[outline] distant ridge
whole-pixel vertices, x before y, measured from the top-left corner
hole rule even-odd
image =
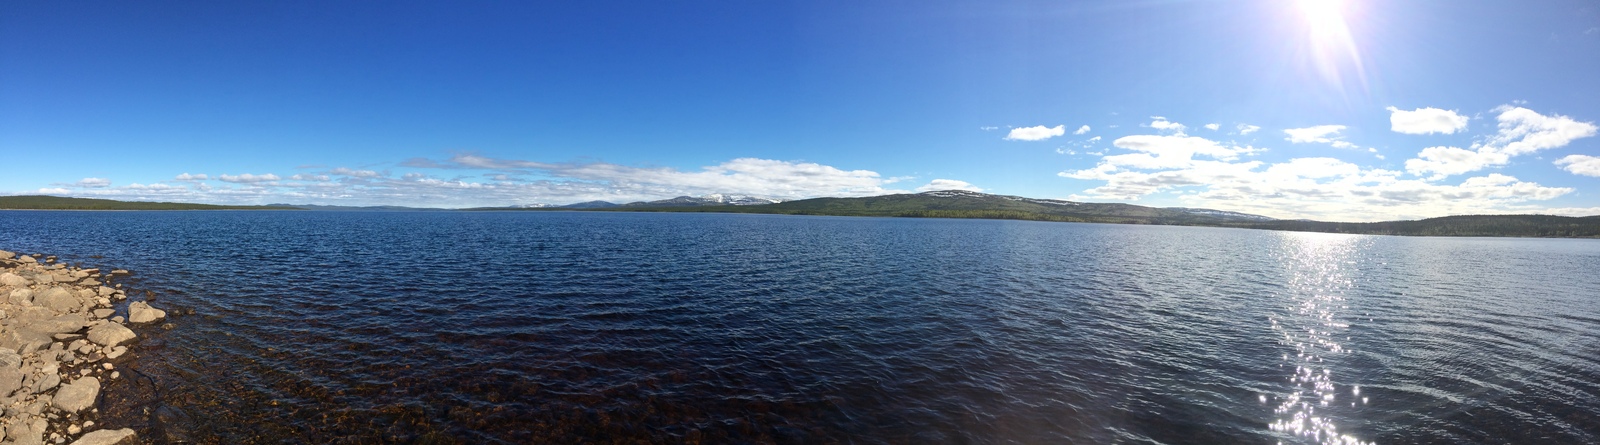
[[[730,206],[701,205],[695,206],[661,205],[632,205],[614,210],[761,213],[851,216],[928,217],[1039,220],[1049,221],[1187,225],[1216,225],[1226,222],[1273,220],[1263,216],[1204,209],[1167,209],[1115,203],[1085,203],[1061,200],[1032,198],[957,190],[946,190],[909,194],[901,194],[854,198],[817,198],[762,205]]]
[[[622,205],[624,207],[663,207],[686,206],[709,206],[732,205],[737,206],[777,204],[784,201],[780,200],[743,195],[719,194],[711,194],[699,197],[683,196],[663,200],[644,202],[635,202]]]
[[[1202,226],[1312,232],[1414,236],[1530,237],[1600,238],[1600,216],[1570,217],[1544,215],[1462,215],[1407,221],[1346,223],[1305,220],[1279,220],[1263,216],[1219,210],[1188,208],[1158,208],[1116,203],[1088,203],[952,190],[855,198],[819,198],[762,204],[741,195],[708,195],[700,198],[686,197],[621,205],[601,200],[557,206],[531,205],[453,210],[540,210],[747,213],[807,215],[1004,219],[1049,221]],[[328,210],[453,211],[449,209],[437,209],[391,206],[354,207],[274,204],[265,206],[235,206],[158,202],[138,202],[46,196],[0,196],[0,210]]]
[[[135,202],[104,199],[80,198],[34,195],[19,195],[17,196],[0,196],[0,210],[296,210],[292,207],[272,205],[266,206],[246,206],[159,202]]]

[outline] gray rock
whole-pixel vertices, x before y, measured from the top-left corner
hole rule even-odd
[[[82,308],[82,301],[70,291],[60,287],[51,287],[34,296],[33,301],[35,305],[43,306],[62,313],[73,311]]]
[[[71,443],[71,445],[116,445],[132,443],[136,435],[135,431],[130,428],[115,430],[99,430],[88,433],[82,436],[77,440]]]
[[[6,432],[6,437],[12,440],[14,445],[39,445],[43,444],[43,435],[48,427],[48,422],[42,418],[34,418],[34,419],[17,423],[8,428]]]
[[[90,329],[88,333],[88,339],[100,345],[109,347],[118,345],[120,343],[136,338],[134,332],[118,323],[112,323],[108,322],[96,326]]]
[[[22,364],[22,357],[14,351],[10,350],[0,349],[0,368],[20,368]]]
[[[50,366],[45,368],[43,377],[34,385],[33,390],[35,394],[40,394],[55,388],[60,385],[61,381],[59,374],[59,368],[55,366]]]
[[[89,320],[81,314],[65,314],[38,321],[29,324],[28,327],[34,330],[52,335],[57,334],[67,334],[74,333],[80,330],[88,324]]]
[[[0,396],[8,396],[23,386],[23,375],[18,368],[8,367],[0,367]]]
[[[92,312],[95,318],[105,318],[111,316],[116,312],[112,309],[96,309]]]
[[[10,272],[6,272],[4,273],[0,273],[0,285],[15,286],[26,286],[32,283],[30,282],[32,281]]]
[[[155,321],[164,318],[167,313],[163,310],[155,309],[144,302],[134,302],[129,304],[129,315],[128,320],[133,323],[146,323]]]
[[[70,413],[77,413],[94,405],[101,387],[99,380],[94,377],[84,377],[59,387],[51,403],[57,408]]]

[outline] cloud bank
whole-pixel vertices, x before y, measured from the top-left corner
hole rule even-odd
[[[442,207],[500,206],[537,203],[562,204],[602,199],[620,203],[716,193],[740,193],[780,199],[800,199],[825,196],[869,196],[909,192],[890,185],[910,178],[886,178],[870,170],[847,170],[815,163],[751,158],[740,158],[692,170],[657,167],[642,167],[596,162],[584,163],[553,163],[488,157],[469,153],[438,160],[414,159],[401,164],[420,170],[395,177],[384,172],[343,167],[282,177],[275,173],[210,175],[182,173],[170,183],[109,187],[109,180],[82,182],[40,190],[36,193],[117,199],[259,204],[276,203],[354,205],[426,205]],[[938,186],[947,189],[978,189],[966,182],[940,179],[924,187]]]
[[[1129,135],[1112,142],[1121,151],[1107,154],[1092,168],[1061,171],[1060,177],[1103,182],[1073,198],[1134,201],[1160,193],[1172,193],[1187,206],[1247,212],[1282,218],[1308,218],[1333,221],[1413,219],[1454,214],[1523,213],[1543,209],[1533,203],[1572,194],[1574,188],[1546,186],[1497,172],[1446,183],[1442,179],[1508,163],[1514,157],[1566,145],[1576,139],[1594,135],[1596,126],[1557,115],[1542,115],[1524,108],[1500,107],[1498,132],[1469,149],[1444,146],[1427,147],[1405,162],[1406,171],[1366,167],[1330,157],[1298,157],[1271,163],[1250,158],[1265,150],[1191,136],[1155,135]],[[1338,146],[1342,125],[1324,125],[1284,130],[1290,143],[1325,143]],[[1600,176],[1600,157],[1572,154],[1555,163],[1573,174]],[[1580,214],[1584,209],[1566,209]]]

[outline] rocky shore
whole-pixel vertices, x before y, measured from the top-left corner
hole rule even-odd
[[[54,257],[37,258],[0,250],[0,409],[0,445],[62,444],[83,445],[106,445],[132,443],[136,439],[133,429],[103,429],[95,422],[101,390],[123,378],[115,363],[127,357],[130,346],[138,337],[126,324],[152,323],[163,319],[166,313],[143,302],[129,302],[126,319],[114,309],[117,302],[128,299],[120,284],[110,284],[113,277],[128,273],[120,270],[106,272],[57,264]]]

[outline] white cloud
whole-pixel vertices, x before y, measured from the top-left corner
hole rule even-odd
[[[1538,210],[1536,213],[1541,214],[1546,214],[1564,216],[1580,217],[1600,215],[1600,207],[1577,208],[1567,207],[1562,208],[1546,208]]]
[[[1029,141],[1038,141],[1064,135],[1065,133],[1064,125],[1060,125],[1053,127],[1046,127],[1041,125],[1032,127],[1023,127],[1013,128],[1004,139],[1008,140]]]
[[[409,172],[398,178],[380,174],[375,177],[335,181],[327,174],[298,174],[285,181],[273,174],[223,175],[215,178],[225,182],[217,186],[204,182],[137,184],[119,187],[50,189],[39,193],[141,201],[169,201],[228,204],[256,204],[279,203],[347,205],[398,205],[452,207],[499,206],[532,203],[563,204],[597,199],[620,203],[661,199],[684,195],[699,196],[714,193],[737,193],[784,199],[798,199],[827,196],[868,196],[909,192],[892,186],[910,177],[883,177],[869,170],[846,170],[816,163],[741,158],[695,169],[637,167],[604,163],[555,163],[493,158],[463,153],[445,160],[413,160],[410,165],[425,165],[437,171],[477,170],[482,173],[448,177],[433,177],[422,172]],[[489,179],[498,175],[510,181]]]
[[[185,182],[201,181],[209,179],[208,175],[204,174],[194,174],[192,175],[186,172],[175,177],[174,179],[178,181],[187,181]]]
[[[982,126],[981,125],[980,130],[985,131],[989,131],[996,130],[1000,127],[992,126]]]
[[[1507,165],[1512,157],[1565,146],[1577,139],[1594,136],[1598,129],[1593,123],[1579,122],[1565,116],[1556,115],[1546,116],[1525,108],[1502,106],[1497,109],[1498,132],[1470,149],[1450,147],[1430,147],[1420,151],[1417,158],[1406,161],[1406,170],[1413,174],[1435,180],[1454,175],[1468,173],[1490,167]]]
[[[79,187],[96,188],[101,188],[111,186],[111,181],[106,178],[89,177],[91,178],[84,178],[74,184]]]
[[[282,179],[276,175],[271,173],[260,175],[246,173],[238,175],[229,175],[227,174],[219,175],[217,179],[225,182],[238,183],[258,183],[276,181]]]
[[[1204,138],[1175,135],[1133,135],[1123,137],[1113,141],[1113,146],[1137,152],[1128,154],[1112,155],[1103,157],[1099,168],[1163,169],[1168,168],[1180,168],[1190,165],[1196,156],[1203,156],[1221,160],[1232,160],[1243,154],[1251,154],[1260,150],[1248,147],[1228,147]]]
[[[1405,162],[1406,171],[1417,176],[1427,176],[1432,180],[1479,170],[1489,166],[1502,165],[1508,162],[1509,156],[1491,151],[1480,151],[1469,150],[1453,147],[1438,146],[1426,148],[1419,152],[1418,157]]]
[[[330,174],[363,178],[375,178],[383,176],[379,173],[371,170],[353,170],[348,168],[340,167],[327,172]]]
[[[982,193],[983,189],[963,181],[946,179],[935,179],[923,186],[916,188],[915,191],[922,192],[948,190],[962,190]]]
[[[1159,116],[1151,116],[1152,122],[1148,124],[1142,124],[1142,126],[1162,131],[1170,132],[1182,136],[1187,127],[1182,124],[1168,121],[1165,117]]]
[[[1600,157],[1583,155],[1570,155],[1555,161],[1555,164],[1564,170],[1578,175],[1600,177]]]
[[[1216,131],[1220,129],[1220,124],[1215,123],[1212,123],[1204,125],[1204,129],[1205,128],[1212,131]]]
[[[1248,135],[1257,131],[1261,129],[1261,127],[1253,125],[1245,124],[1238,124],[1236,128],[1240,135]]]
[[[1455,185],[1401,178],[1402,172],[1371,168],[1329,157],[1295,158],[1275,163],[1240,159],[1242,155],[1260,150],[1247,147],[1234,147],[1197,137],[1145,136],[1119,139],[1115,145],[1137,152],[1104,156],[1095,168],[1063,171],[1058,176],[1104,182],[1084,191],[1080,199],[1135,200],[1166,192],[1187,206],[1246,212],[1282,218],[1309,218],[1334,221],[1411,219],[1455,214],[1526,213],[1539,208],[1526,203],[1551,199],[1574,192],[1572,188],[1548,187],[1499,174],[1468,178]],[[1459,155],[1450,147],[1441,147],[1429,153],[1445,157]]]
[[[1092,128],[1088,125],[1083,125],[1077,129],[1073,134],[1078,135],[1082,135],[1088,133]]]
[[[1499,133],[1484,144],[1490,147],[1496,147],[1496,151],[1513,156],[1531,153],[1541,150],[1565,146],[1575,139],[1596,136],[1597,126],[1593,123],[1579,122],[1568,117],[1559,115],[1544,116],[1526,108],[1503,106],[1495,110],[1502,112],[1497,118]]]
[[[1348,127],[1341,125],[1320,125],[1303,128],[1287,129],[1283,132],[1289,136],[1286,140],[1293,143],[1332,143],[1334,140],[1333,136],[1337,136],[1339,132]]]
[[[1386,108],[1391,114],[1390,118],[1392,131],[1405,134],[1430,134],[1434,133],[1451,134],[1466,129],[1469,118],[1459,114],[1454,111],[1428,107],[1407,111],[1391,106]]]

